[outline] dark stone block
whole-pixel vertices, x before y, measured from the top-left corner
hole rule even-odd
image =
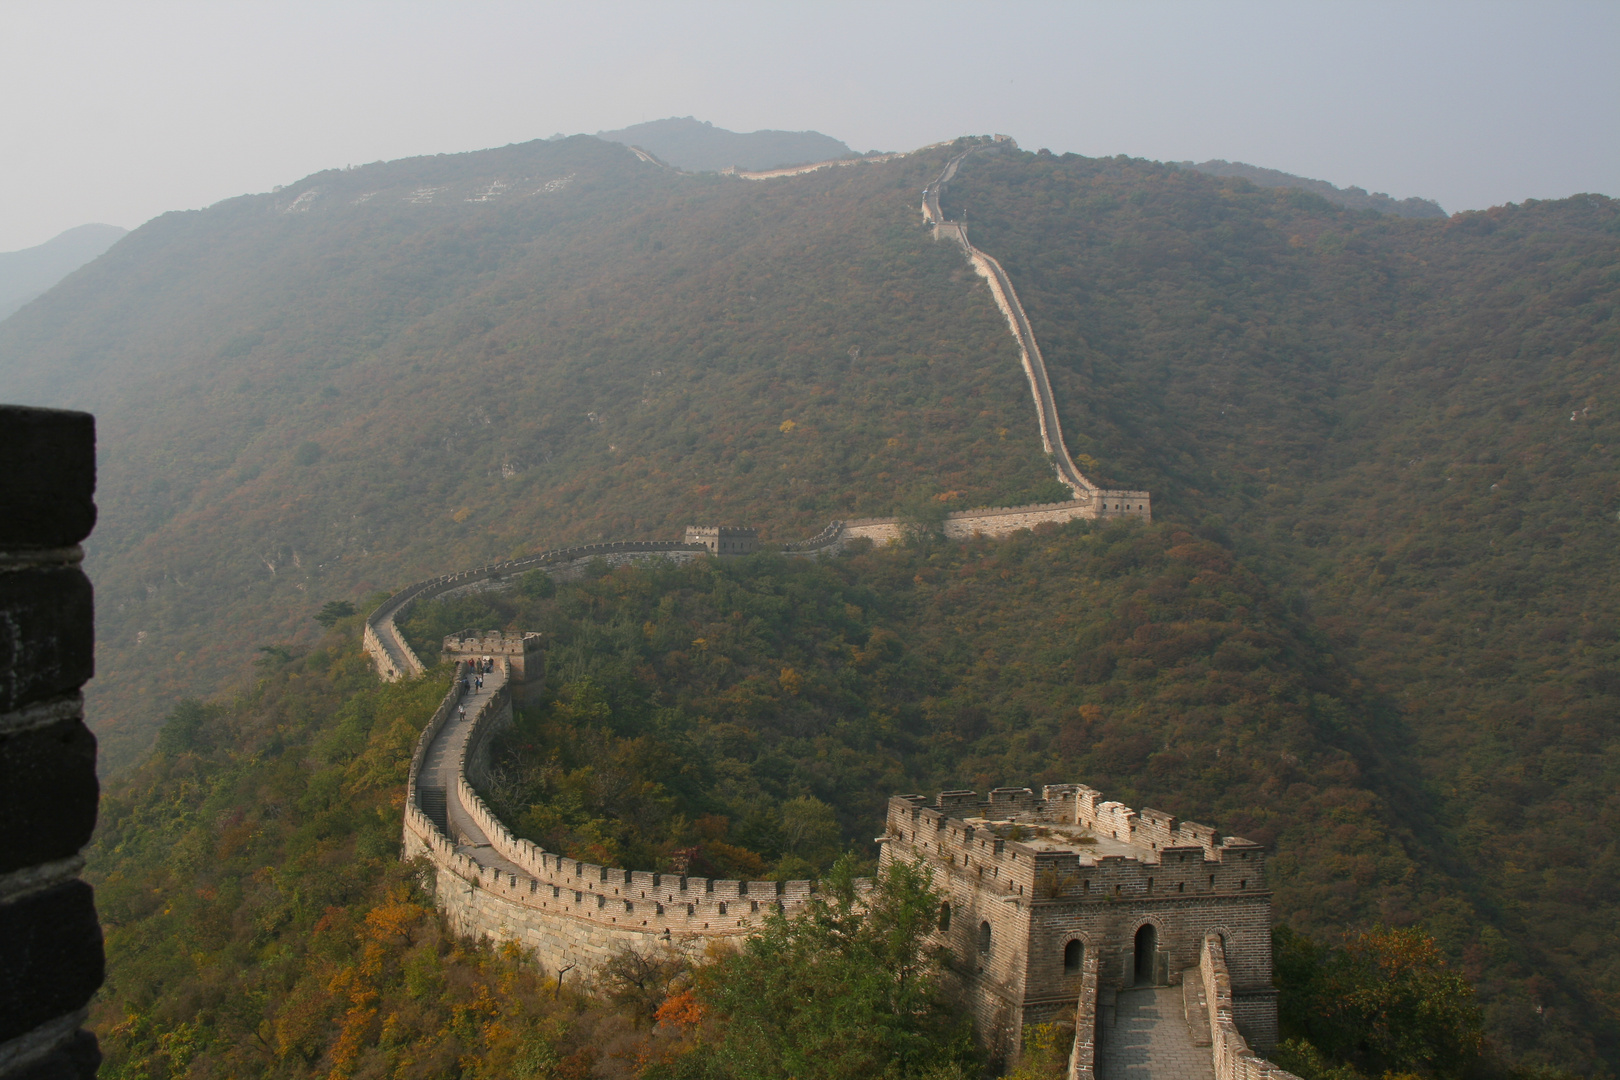
[[[48,1055],[7,1074],[6,1080],[93,1080],[97,1073],[102,1057],[96,1037],[90,1031],[78,1030],[69,1041]]]
[[[72,856],[89,840],[96,819],[99,791],[95,770],[96,740],[80,719],[71,717],[46,726],[8,733],[0,731],[0,821],[6,822],[7,840],[0,844],[0,874]]]
[[[37,701],[75,691],[93,675],[93,590],[87,577],[77,567],[0,571],[0,712],[7,712]]]
[[[19,547],[55,547],[75,544],[87,537],[97,520],[93,498],[96,474],[94,417],[88,413],[0,404],[0,509],[0,550]]]
[[[0,1043],[15,1038],[47,1021],[84,1007],[105,977],[102,937],[90,886],[76,879],[0,905]]]

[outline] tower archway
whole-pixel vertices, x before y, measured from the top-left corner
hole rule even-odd
[[[1158,929],[1153,923],[1146,923],[1136,932],[1134,955],[1134,986],[1151,986],[1155,984],[1156,962],[1158,947]]]

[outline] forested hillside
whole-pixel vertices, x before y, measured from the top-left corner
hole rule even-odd
[[[1384,193],[1369,193],[1356,186],[1343,189],[1325,181],[1311,179],[1271,169],[1217,159],[1195,164],[1190,161],[1181,162],[1182,167],[1221,177],[1241,178],[1261,187],[1273,188],[1277,187],[1297,189],[1320,196],[1330,203],[1353,210],[1370,210],[1404,217],[1423,218],[1442,218],[1446,216],[1442,208],[1433,201],[1415,197],[1397,200]]]
[[[533,836],[655,860],[678,850],[782,871],[826,864],[827,842],[800,848],[736,817],[734,798],[758,788],[785,823],[833,819],[850,840],[889,787],[1077,779],[1277,844],[1281,905],[1306,927],[1423,921],[1482,990],[1489,1030],[1532,1061],[1611,1072],[1620,1064],[1620,851],[1620,649],[1616,582],[1620,239],[1615,202],[1597,195],[1427,220],[1342,209],[1310,194],[1146,162],[1002,150],[968,157],[943,204],[1009,272],[1042,344],[1072,452],[1096,481],[1154,492],[1155,526],[849,559],[836,568],[747,571],[780,580],[744,604],[730,579],[619,576],[487,614],[559,635],[558,716],[598,732],[579,738],[532,719],[532,753],[557,753],[557,772],[514,744],[505,806]],[[100,417],[102,522],[89,547],[101,635],[90,709],[112,763],[138,759],[176,699],[249,674],[257,647],[310,648],[320,605],[567,540],[677,536],[688,521],[759,524],[769,540],[807,536],[835,516],[1035,499],[1055,494],[1007,327],[956,250],[920,229],[916,201],[951,149],[765,183],[674,173],[599,140],[578,138],[320,174],[278,192],[157,219],[0,327],[0,398],[92,408]],[[629,831],[587,798],[580,771],[597,753],[642,770],[636,739],[657,737],[711,794]],[[414,629],[427,642],[470,613],[422,609]]]
[[[1427,222],[1329,210],[1309,194],[1220,185],[1147,163],[1045,158],[971,157],[946,203],[974,221],[975,242],[1001,257],[1041,338],[1067,431],[1084,432],[1106,468],[1154,491],[1156,515],[1211,523],[1316,626],[1392,720],[1382,745],[1417,776],[1436,858],[1455,868],[1496,926],[1468,930],[1467,963],[1487,984],[1515,965],[1526,980],[1506,994],[1497,1021],[1526,1040],[1545,1037],[1551,992],[1577,995],[1612,1058],[1620,993],[1620,854],[1613,837],[1620,820],[1620,601],[1617,370],[1620,366],[1620,220],[1614,200],[1590,195]],[[1534,946],[1512,965],[1516,942]]]
[[[944,495],[954,507],[1061,497],[1043,458],[1017,353],[989,299],[955,252],[927,240],[909,204],[937,163],[930,157],[765,185],[675,174],[598,140],[583,138],[322,174],[282,192],[160,218],[0,330],[0,397],[95,410],[101,438],[100,524],[87,549],[98,590],[99,667],[89,706],[110,762],[128,762],[149,743],[156,720],[178,693],[207,693],[242,668],[257,643],[308,634],[310,605],[568,541],[677,537],[692,520],[756,523],[774,540],[811,536],[832,517],[882,513],[911,498]]]
[[[689,116],[648,122],[613,131],[597,132],[598,138],[645,149],[677,168],[695,172],[714,172],[733,167],[745,170],[759,170],[856,156],[849,146],[838,140],[814,131],[797,132],[766,130],[744,133],[732,132]]]
[[[586,973],[540,971],[518,951],[458,942],[429,910],[416,873],[394,859],[407,751],[449,676],[444,667],[410,683],[378,684],[359,650],[354,616],[307,654],[268,650],[251,691],[210,706],[181,702],[165,724],[154,757],[110,784],[89,869],[108,928],[109,982],[95,1013],[113,1077],[768,1077],[963,1080],[976,1074],[966,1023],[931,980],[940,961],[918,949],[940,902],[902,877],[852,920],[838,884],[873,857],[885,792],[1087,777],[1117,795],[1186,813],[1272,843],[1289,1023],[1333,1056],[1302,1058],[1308,1080],[1357,1080],[1391,1070],[1450,1080],[1522,1077],[1468,1051],[1479,1013],[1453,976],[1411,983],[1434,965],[1422,936],[1352,938],[1352,959],[1399,960],[1406,1011],[1379,1027],[1400,1032],[1399,1045],[1351,1055],[1333,1027],[1356,1024],[1368,976],[1332,963],[1300,930],[1328,943],[1379,904],[1427,913],[1455,886],[1418,857],[1400,805],[1378,795],[1380,720],[1316,638],[1220,545],[1172,526],[1121,521],[1098,528],[1080,522],[1002,541],[926,542],[819,562],[771,556],[593,572],[564,586],[531,574],[513,592],[424,605],[409,627],[424,648],[449,625],[545,627],[550,692],[520,713],[497,755],[492,791],[506,818],[550,849],[646,869],[822,877],[829,907],[787,924],[772,920],[746,952],[669,949]],[[1058,1080],[1067,1065],[1053,1032],[1033,1031],[1026,1061],[1007,1080]],[[896,907],[912,931],[891,936]]]

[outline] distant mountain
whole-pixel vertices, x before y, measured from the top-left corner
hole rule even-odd
[[[597,138],[638,147],[679,168],[690,172],[719,171],[733,166],[750,171],[856,156],[856,152],[841,141],[815,131],[796,132],[772,130],[737,133],[686,117],[641,123],[620,130],[597,132]]]
[[[104,224],[86,224],[68,230],[41,245],[17,251],[0,253],[0,319],[4,319],[28,302],[46,291],[67,275],[100,255],[128,232],[122,227]]]
[[[979,141],[757,184],[651,166],[615,142],[578,137],[320,172],[282,189],[156,218],[0,325],[0,399],[97,412],[99,524],[85,551],[97,598],[97,672],[86,699],[105,762],[130,764],[152,744],[164,712],[305,653],[311,675],[333,661],[315,613],[453,569],[580,541],[676,537],[697,521],[757,525],[767,541],[807,537],[835,518],[1049,499],[1052,483],[1025,377],[1004,318],[958,250],[921,227],[915,195],[971,144],[940,205],[1005,266],[1041,345],[1070,451],[1099,483],[1152,490],[1155,522],[833,566],[825,636],[803,637],[805,591],[726,576],[701,612],[670,591],[667,617],[624,606],[649,599],[606,578],[583,645],[620,666],[613,684],[665,695],[782,798],[813,791],[850,822],[865,820],[847,778],[883,794],[924,775],[964,788],[1086,779],[1131,804],[1165,807],[1272,845],[1278,916],[1307,931],[1421,921],[1480,992],[1490,1030],[1517,1053],[1589,1076],[1620,1072],[1620,903],[1614,833],[1620,818],[1620,491],[1620,202],[1589,195],[1422,220],[1352,211],[1315,193],[1135,159],[1028,153]],[[302,706],[274,706],[285,776],[304,768]],[[677,622],[702,650],[656,644]],[[838,711],[810,716],[805,703],[836,692]],[[558,658],[558,680],[590,671]],[[211,860],[187,842],[175,858]]]
[[[1313,193],[1336,205],[1350,209],[1369,209],[1406,218],[1443,218],[1447,216],[1444,210],[1434,201],[1414,197],[1398,200],[1384,193],[1370,193],[1355,185],[1342,189],[1328,182],[1301,177],[1277,170],[1217,159],[1201,163],[1181,162],[1179,166],[1214,176],[1242,178],[1260,187],[1271,188],[1292,188]]]

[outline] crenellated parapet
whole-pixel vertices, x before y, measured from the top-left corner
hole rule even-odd
[[[1151,517],[1151,500],[1147,492],[1103,490],[1083,475],[1067,450],[1048,372],[1038,341],[1013,284],[998,260],[970,243],[965,222],[946,222],[939,198],[956,175],[963,161],[973,153],[1018,149],[1015,142],[1004,135],[979,140],[952,157],[925,192],[921,210],[924,222],[932,227],[935,240],[946,239],[956,242],[978,276],[982,277],[1018,346],[1020,358],[1035,404],[1043,448],[1050,457],[1059,480],[1071,488],[1076,501],[1092,505],[1092,513],[1077,516],[1095,517],[1128,514]]]
[[[683,561],[701,556],[707,549],[681,541],[615,541],[550,550],[517,559],[488,564],[409,585],[387,599],[367,617],[363,631],[363,647],[372,658],[382,679],[389,681],[422,675],[427,668],[397,629],[396,622],[418,602],[504,584],[522,574],[536,569],[563,580],[582,576],[587,566],[598,559],[613,564],[661,559]]]
[[[1226,960],[1226,946],[1220,934],[1210,934],[1205,937],[1200,950],[1199,978],[1216,1080],[1300,1080],[1297,1076],[1255,1054],[1238,1028],[1239,1010]]]
[[[801,911],[817,894],[811,881],[737,881],[603,866],[557,854],[512,833],[478,793],[477,785],[487,781],[491,741],[512,717],[508,688],[509,658],[501,656],[485,681],[492,689],[469,694],[462,680],[468,665],[458,663],[454,682],[417,741],[409,770],[403,830],[405,857],[424,857],[432,868],[434,898],[459,933],[525,945],[549,970],[591,969],[625,948],[644,951],[691,939],[740,936],[754,932],[770,914]]]
[[[887,841],[896,855],[908,853],[972,870],[984,890],[1007,896],[1045,901],[1098,898],[1258,893],[1264,889],[1264,847],[1236,837],[1215,838],[1215,830],[1153,810],[1135,811],[1117,802],[1101,801],[1099,792],[1082,785],[1047,785],[1039,796],[1027,788],[1000,788],[981,801],[975,792],[944,792],[930,805],[919,795],[894,796],[888,806]]]
[[[945,791],[932,798],[899,794],[889,801],[882,859],[920,860],[932,869],[935,886],[948,897],[940,938],[953,954],[952,971],[990,1046],[1013,1047],[1024,1024],[1077,1017],[1077,1038],[1095,1037],[1116,993],[1132,988],[1176,985],[1199,967],[1202,942],[1211,932],[1220,936],[1234,960],[1230,972],[1234,1019],[1257,1045],[1268,1046],[1276,1037],[1276,1000],[1271,984],[1270,900],[1262,846],[1161,811],[1132,809],[1082,784],[1054,784],[1040,789],[1004,787],[989,792]],[[1094,1048],[1073,1058],[1082,1076]]]

